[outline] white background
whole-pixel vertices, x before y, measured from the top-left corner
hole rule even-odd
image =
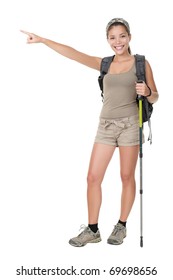
[[[172,120],[172,24],[171,1],[121,1],[65,0],[61,1],[49,0],[3,0],[0,5],[0,145],[0,168],[1,174],[0,197],[1,228],[0,233],[1,279],[38,279],[40,276],[16,276],[16,269],[22,266],[26,268],[40,267],[45,268],[68,268],[72,265],[77,268],[95,268],[104,269],[108,272],[99,276],[81,276],[76,279],[116,279],[108,274],[109,269],[114,266],[157,267],[158,276],[138,276],[138,279],[171,279],[172,235]],[[99,115],[102,104],[97,80],[98,72],[62,57],[42,44],[26,45],[26,36],[18,30],[23,29],[65,44],[92,55],[103,57],[112,54],[106,40],[105,31],[106,23],[114,17],[124,17],[130,24],[132,36],[131,47],[133,53],[145,54],[152,67],[160,98],[154,106],[152,120],[153,142],[151,147],[147,141],[144,145],[144,196],[144,247],[140,249],[139,191],[139,165],[136,172],[137,188],[136,200],[127,224],[128,236],[121,246],[108,246],[106,241],[119,217],[121,186],[119,175],[119,157],[117,149],[107,171],[103,185],[103,200],[100,216],[99,225],[103,241],[98,244],[90,244],[82,248],[74,248],[68,244],[68,240],[79,233],[80,224],[87,224],[86,179],[89,159],[97,127]],[[39,279],[72,279],[76,276],[43,276]],[[148,128],[145,124],[146,139],[148,135]],[[117,276],[123,279],[129,276]]]

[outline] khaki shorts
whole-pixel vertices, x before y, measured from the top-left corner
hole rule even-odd
[[[116,146],[132,146],[139,145],[139,117],[140,116],[136,115],[135,116],[125,117],[126,118],[112,119],[105,119],[101,118],[99,124],[95,140],[96,143],[101,143]],[[143,144],[144,142],[144,133],[143,135]]]

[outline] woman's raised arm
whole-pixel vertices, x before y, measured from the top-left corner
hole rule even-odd
[[[55,51],[60,54],[70,59],[74,60],[91,68],[95,69],[99,71],[100,70],[101,58],[88,55],[84,53],[80,52],[73,48],[69,46],[44,38],[32,33],[30,33],[26,31],[21,30],[21,32],[27,35],[27,42],[28,44],[35,43],[42,43]]]

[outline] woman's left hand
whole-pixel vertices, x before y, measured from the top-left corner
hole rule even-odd
[[[137,95],[141,95],[146,97],[150,95],[150,90],[144,81],[141,83],[137,83],[136,81],[136,91]]]

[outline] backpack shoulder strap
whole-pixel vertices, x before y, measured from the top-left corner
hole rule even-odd
[[[109,68],[111,63],[113,60],[115,55],[107,57],[105,57],[102,59],[100,67],[100,76],[98,78],[99,85],[102,93],[101,92],[102,99],[103,101],[103,79],[105,74],[107,74]]]
[[[102,59],[101,64],[100,71],[100,73],[103,77],[106,73],[107,74],[109,68],[111,63],[113,60],[115,56],[114,54],[113,56],[105,57]]]
[[[142,80],[142,81],[146,82],[145,71],[145,56],[143,55],[136,54],[135,57],[136,73],[138,80]]]

